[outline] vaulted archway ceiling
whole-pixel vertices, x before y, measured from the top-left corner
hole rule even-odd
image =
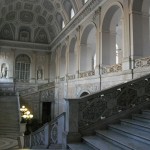
[[[74,12],[77,13],[83,5],[83,1],[81,0],[1,0],[0,3],[0,39],[6,40],[10,40],[28,42],[48,44],[49,43],[55,38],[62,29],[62,21],[64,21],[66,25],[70,20],[70,11],[73,7]]]

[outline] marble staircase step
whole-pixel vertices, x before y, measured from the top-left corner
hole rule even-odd
[[[121,119],[121,124],[124,125],[131,127],[135,127],[133,128],[139,129],[143,131],[150,132],[150,123],[146,123],[146,122],[139,121],[128,119]]]
[[[95,150],[95,149],[91,147],[84,143],[75,143],[73,144],[68,144],[69,150]]]
[[[150,145],[136,140],[129,137],[113,131],[109,130],[99,130],[95,132],[97,133],[96,134],[100,137],[106,140],[107,141],[108,141],[121,147],[124,149],[139,150],[148,150],[150,146]]]
[[[117,146],[112,143],[110,143],[110,142],[103,139],[98,136],[94,135],[96,136],[89,136],[83,137],[84,142],[88,145],[95,149],[102,150],[111,150],[109,149],[114,150],[121,150],[121,148]]]
[[[115,124],[117,125],[109,125],[109,129],[116,132],[121,134],[132,138],[136,140],[138,140],[145,143],[150,144],[150,136],[149,132],[147,132],[137,129],[136,128],[123,125]]]

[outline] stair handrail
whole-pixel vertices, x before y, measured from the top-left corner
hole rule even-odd
[[[60,138],[62,136],[62,134],[65,130],[65,113],[62,113],[53,120],[50,122],[45,123],[44,125],[37,130],[33,132],[29,135],[25,135],[25,148],[33,148],[37,146],[44,146],[46,148],[52,144],[62,144],[62,138]],[[54,131],[54,130],[57,132],[53,133],[56,135],[54,136],[58,137],[59,139],[54,140],[52,137],[52,131]],[[62,128],[62,124],[63,126],[63,130],[59,129],[60,123]],[[61,133],[59,132],[56,131],[56,130],[57,130],[61,131]],[[58,135],[57,135],[55,133],[60,134]]]
[[[67,107],[66,105],[67,111],[66,109],[67,115],[66,113],[67,118],[70,118],[66,124],[67,128],[67,132],[78,132],[90,127],[97,123],[95,122],[103,121],[109,117],[122,113],[130,109],[134,109],[135,107],[140,105],[143,103],[149,103],[150,101],[150,74],[143,76],[139,78],[134,79],[127,82],[122,83],[95,93],[79,98],[73,99],[66,99],[66,101]],[[129,95],[129,93],[131,97],[126,97],[128,98],[124,97]],[[70,119],[75,118],[72,120]],[[73,127],[76,126],[76,128]]]

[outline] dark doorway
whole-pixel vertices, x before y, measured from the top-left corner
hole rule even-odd
[[[43,102],[42,111],[42,122],[43,124],[47,122],[50,122],[51,120],[51,102]]]
[[[79,96],[82,97],[90,94],[88,92],[84,92]]]

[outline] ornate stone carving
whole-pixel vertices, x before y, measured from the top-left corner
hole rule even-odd
[[[95,75],[95,71],[88,71],[86,72],[80,73],[79,77],[82,78],[89,77],[90,76],[94,76]]]
[[[108,66],[102,66],[102,73],[104,74],[111,73],[118,72],[122,71],[122,64],[114,64],[116,65]]]
[[[41,101],[48,101],[49,102],[54,100],[54,93],[55,93],[53,88],[51,89],[45,90],[41,92]]]
[[[135,68],[143,67],[150,66],[150,57],[144,57],[146,58],[136,59],[135,62]]]
[[[51,135],[50,133],[51,137],[51,143],[57,143],[58,135],[58,131],[57,127],[58,129],[57,124],[54,124],[51,128]]]

